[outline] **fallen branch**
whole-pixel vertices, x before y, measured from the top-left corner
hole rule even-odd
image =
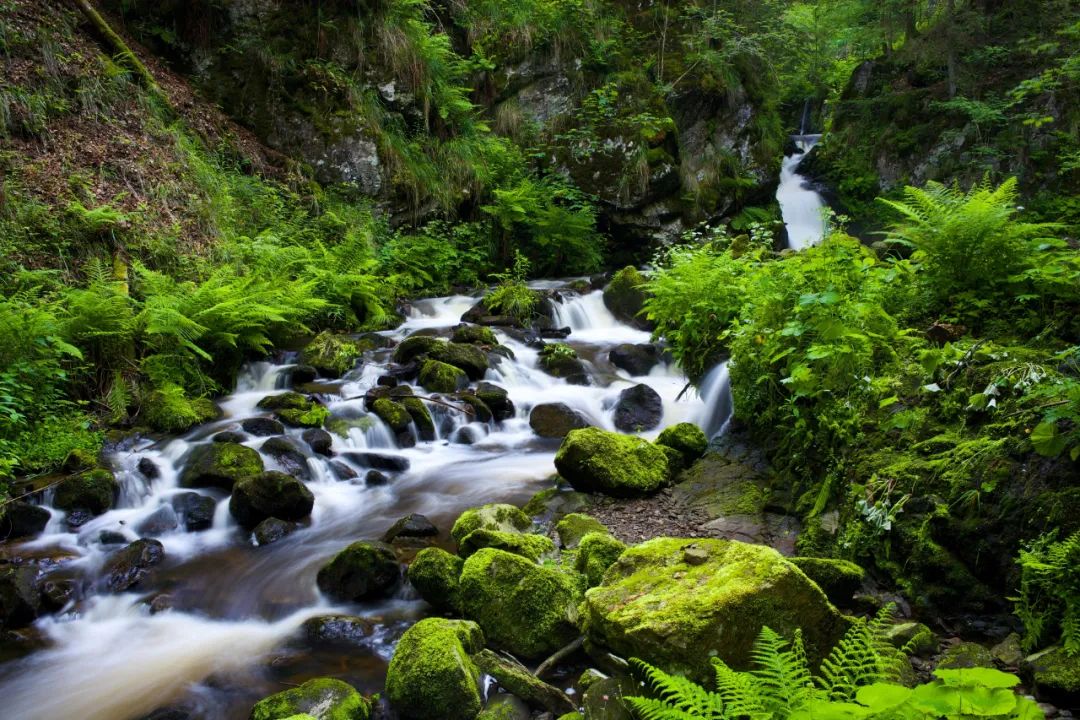
[[[539,665],[533,673],[534,677],[541,678],[559,662],[582,647],[584,640],[584,636],[580,636],[568,644],[557,651]]]

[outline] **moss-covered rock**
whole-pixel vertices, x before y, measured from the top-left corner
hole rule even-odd
[[[708,444],[708,440],[703,431],[697,426],[691,423],[679,423],[663,430],[656,441],[657,444],[674,449],[679,452],[683,459],[683,464],[688,467],[695,461],[704,455]]]
[[[412,417],[404,405],[388,398],[379,398],[372,403],[371,408],[372,412],[381,419],[396,433],[407,430],[412,422]]]
[[[477,623],[426,617],[406,631],[397,646],[387,672],[386,693],[392,707],[403,720],[474,720],[481,709],[480,672],[469,656],[484,647],[484,637]]]
[[[112,508],[119,492],[119,486],[111,471],[99,468],[68,477],[57,484],[53,503],[56,508],[70,512],[76,510],[84,510],[98,516]]]
[[[452,341],[456,343],[478,345],[495,346],[499,344],[495,333],[489,328],[484,326],[463,324],[455,328],[452,337]]]
[[[317,583],[320,590],[332,599],[346,601],[363,601],[388,596],[400,581],[400,568],[392,548],[386,544],[361,541],[352,544],[340,552],[326,565],[318,571]]]
[[[944,669],[966,669],[984,667],[994,667],[993,656],[987,648],[977,643],[971,642],[960,642],[946,648],[938,662],[938,667]]]
[[[41,608],[41,590],[38,586],[37,569],[31,566],[16,566],[6,565],[0,567],[0,630],[22,627],[32,623],[37,617]]]
[[[475,394],[490,409],[495,420],[500,421],[514,417],[515,409],[513,402],[509,398],[508,391],[500,386],[487,382],[482,382],[477,385]]]
[[[431,415],[423,400],[415,397],[404,397],[399,400],[401,406],[405,408],[414,423],[417,432],[421,440],[428,441],[434,440],[436,436],[435,426]]]
[[[585,535],[581,540],[575,560],[575,569],[585,577],[589,588],[600,585],[607,570],[625,552],[627,545],[605,532],[591,532]]]
[[[520,556],[497,549],[486,548],[469,557],[464,564],[460,582],[460,595],[464,614],[479,623],[490,643],[526,658],[542,657],[565,645],[578,635],[578,630],[573,620],[580,594],[577,582],[560,571],[538,565]]]
[[[464,564],[463,559],[440,548],[430,547],[419,551],[408,569],[407,577],[409,581],[425,601],[442,610],[461,613],[459,594],[460,577]]]
[[[451,530],[451,537],[460,544],[469,534],[479,529],[483,529],[507,532],[525,532],[532,528],[532,523],[528,516],[515,506],[507,504],[490,504],[467,510],[458,517]]]
[[[314,503],[314,497],[310,490],[300,480],[281,472],[271,471],[239,479],[234,485],[229,507],[230,512],[241,526],[252,529],[263,521],[272,518],[288,521],[297,521],[310,516]]]
[[[1069,656],[1062,647],[1054,647],[1028,657],[1022,662],[1022,672],[1030,678],[1037,697],[1064,707],[1080,707],[1080,656]]]
[[[893,646],[907,654],[919,657],[929,657],[937,652],[939,644],[938,638],[925,624],[914,622],[906,622],[894,625],[886,631],[886,637]]]
[[[535,562],[543,555],[553,553],[555,549],[553,541],[544,535],[509,532],[480,528],[468,534],[461,542],[459,546],[459,555],[463,558],[467,558],[483,548],[495,548],[527,558]]]
[[[460,369],[465,372],[471,381],[483,378],[489,366],[489,361],[485,352],[473,345],[450,342],[442,342],[431,348],[428,352],[429,357]]]
[[[273,411],[284,424],[296,427],[321,427],[329,416],[329,411],[323,406],[303,394],[291,392],[268,396],[259,401],[256,407]]]
[[[541,437],[550,438],[563,438],[573,430],[589,427],[591,423],[585,415],[563,403],[544,403],[534,406],[530,412],[529,423],[532,430]]]
[[[476,720],[530,720],[532,714],[528,704],[514,695],[506,693],[501,693],[489,697],[482,712],[477,716]]]
[[[334,334],[328,331],[324,331],[314,338],[302,351],[300,357],[301,362],[314,368],[321,374],[327,377],[336,378],[353,369],[363,354],[363,347],[360,342],[347,336]]]
[[[585,492],[599,492],[618,497],[631,497],[654,493],[669,482],[671,469],[668,457],[660,448],[640,438],[606,431],[596,428],[586,428],[569,432],[555,457],[555,464],[560,474],[577,490]]]
[[[517,697],[527,701],[529,705],[543,708],[554,715],[573,711],[577,708],[567,695],[557,688],[541,680],[519,664],[507,659],[486,648],[473,655],[472,659],[483,673],[494,678],[503,689]]]
[[[146,393],[142,398],[140,410],[140,418],[153,429],[163,432],[182,433],[197,425],[217,419],[221,414],[220,410],[209,398],[188,398],[181,387],[173,385]]]
[[[583,362],[572,347],[563,343],[549,343],[540,350],[538,361],[539,367],[552,376],[565,379],[569,384],[586,385],[590,383],[588,372]]]
[[[614,316],[624,322],[644,328],[648,325],[640,316],[646,297],[644,287],[647,280],[635,267],[627,266],[615,274],[607,287],[603,290],[603,300],[605,305]]]
[[[833,603],[845,608],[850,605],[854,595],[860,588],[865,578],[865,571],[854,563],[840,559],[805,557],[795,557],[790,560],[822,589]]]
[[[599,521],[589,515],[577,513],[570,513],[562,518],[557,524],[555,529],[560,541],[560,546],[564,548],[575,548],[587,534],[596,532],[601,533],[609,533],[608,528]]]
[[[702,681],[713,674],[708,660],[715,655],[737,669],[749,668],[751,648],[763,624],[788,637],[801,627],[812,665],[819,661],[841,637],[850,624],[829,602],[826,596],[803,572],[771,548],[726,540],[658,538],[627,549],[607,571],[602,584],[587,591],[583,607],[585,627],[589,640],[625,657],[635,657]]]
[[[473,420],[478,422],[485,423],[490,422],[494,416],[491,410],[483,400],[473,393],[466,391],[455,394],[456,399],[467,406],[471,411]]]
[[[242,478],[253,476],[263,472],[264,468],[263,462],[258,452],[249,447],[234,443],[212,443],[195,447],[188,459],[180,476],[180,486],[185,487],[216,487],[230,491],[235,483]]]
[[[413,335],[400,343],[395,349],[393,356],[394,363],[406,364],[427,355],[436,347],[444,342],[438,338],[430,336],[418,335]]]
[[[430,392],[451,393],[465,389],[468,385],[468,377],[464,371],[452,365],[436,360],[428,359],[422,364],[418,380],[421,386]]]
[[[250,720],[292,720],[296,716],[308,716],[320,720],[368,720],[371,715],[371,703],[345,682],[331,678],[318,678],[306,682],[299,686],[270,696],[256,703],[249,716]]]

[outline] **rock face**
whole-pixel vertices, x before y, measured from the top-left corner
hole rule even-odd
[[[243,527],[250,529],[267,519],[272,517],[288,521],[300,520],[310,515],[314,502],[314,496],[302,482],[287,474],[271,471],[242,479],[235,484],[229,506],[230,512]]]
[[[164,549],[160,541],[149,539],[140,539],[115,552],[106,560],[103,572],[107,588],[113,592],[123,592],[137,586],[146,576],[151,568],[161,563],[165,557]]]
[[[185,487],[217,487],[229,491],[238,480],[261,473],[264,468],[262,460],[257,451],[249,447],[233,443],[213,443],[205,445],[197,446],[190,455],[180,477],[180,486]]]
[[[353,687],[342,681],[330,678],[318,678],[306,682],[299,686],[268,697],[258,702],[252,709],[248,720],[286,720],[295,716],[309,715],[318,720],[368,720],[371,715],[371,703],[361,696]]]
[[[646,384],[638,384],[621,392],[615,407],[614,424],[618,429],[628,432],[639,432],[652,429],[658,426],[663,416],[663,401],[657,392]]]
[[[812,666],[841,638],[849,624],[820,590],[800,570],[771,548],[724,540],[692,540],[658,538],[630,548],[606,571],[603,584],[588,590],[583,608],[585,628],[589,639],[624,657],[635,657],[703,681],[712,675],[709,657],[716,656],[738,670],[750,667],[750,650],[763,624],[788,638],[801,627]]]
[[[54,504],[57,508],[70,512],[79,510],[86,511],[94,515],[99,515],[112,508],[119,491],[119,487],[112,473],[103,469],[96,469],[69,477],[61,481],[55,488]]]
[[[599,492],[619,497],[633,497],[655,492],[669,482],[670,470],[667,455],[658,447],[640,438],[612,433],[594,427],[570,432],[555,457],[555,464],[560,475],[570,482],[575,489],[584,492]]]
[[[319,589],[334,600],[358,602],[387,596],[397,585],[400,579],[400,569],[392,548],[382,543],[361,542],[354,543],[339,553],[318,572],[317,581]]]
[[[484,636],[479,626],[472,622],[425,618],[409,628],[401,638],[387,671],[386,693],[392,707],[403,720],[474,720],[481,709],[480,671],[469,657],[484,647]]]
[[[572,619],[581,593],[574,581],[560,571],[538,565],[526,558],[497,549],[485,548],[466,559],[460,580],[460,595],[464,615],[479,623],[489,642],[516,655],[527,658],[542,657],[564,646],[579,634]]]
[[[610,351],[609,358],[613,365],[635,376],[646,376],[659,362],[659,354],[655,345],[649,344],[627,344],[618,345]]]
[[[563,403],[544,403],[534,407],[530,413],[529,422],[530,426],[537,435],[548,438],[561,438],[566,436],[570,431],[591,426],[589,420],[582,414]]]

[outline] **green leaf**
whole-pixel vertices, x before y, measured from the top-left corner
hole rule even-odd
[[[934,671],[934,675],[946,685],[954,687],[1013,688],[1020,684],[1020,679],[1015,675],[990,668],[979,668],[945,669],[939,668]]]
[[[1049,421],[1043,421],[1033,429],[1030,435],[1031,443],[1037,453],[1045,457],[1055,457],[1061,454],[1067,445],[1067,439],[1058,433],[1056,423]]]
[[[856,691],[856,701],[876,712],[881,712],[901,706],[910,700],[912,693],[910,689],[899,685],[884,683],[878,683],[860,688]]]

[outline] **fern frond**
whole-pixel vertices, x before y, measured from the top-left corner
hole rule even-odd
[[[849,701],[854,699],[856,690],[860,687],[878,682],[893,681],[898,679],[905,656],[891,645],[887,637],[887,629],[891,627],[896,607],[890,604],[880,610],[871,621],[857,620],[822,663],[819,674],[814,681],[832,700]]]
[[[712,662],[715,671],[716,691],[723,701],[726,717],[742,720],[768,720],[772,715],[762,703],[753,676],[748,673],[734,671],[718,658],[713,658]]]
[[[690,717],[706,720],[721,720],[725,717],[723,713],[723,699],[717,694],[709,691],[685,677],[669,674],[638,659],[632,659],[631,663],[638,673],[644,676],[647,685],[657,697],[667,705],[683,712],[690,713]]]
[[[766,626],[761,629],[751,653],[751,658],[756,666],[752,673],[755,684],[761,694],[763,703],[767,709],[785,715],[805,702],[812,690],[813,683],[802,644],[801,633],[797,633],[793,647],[776,632]]]

